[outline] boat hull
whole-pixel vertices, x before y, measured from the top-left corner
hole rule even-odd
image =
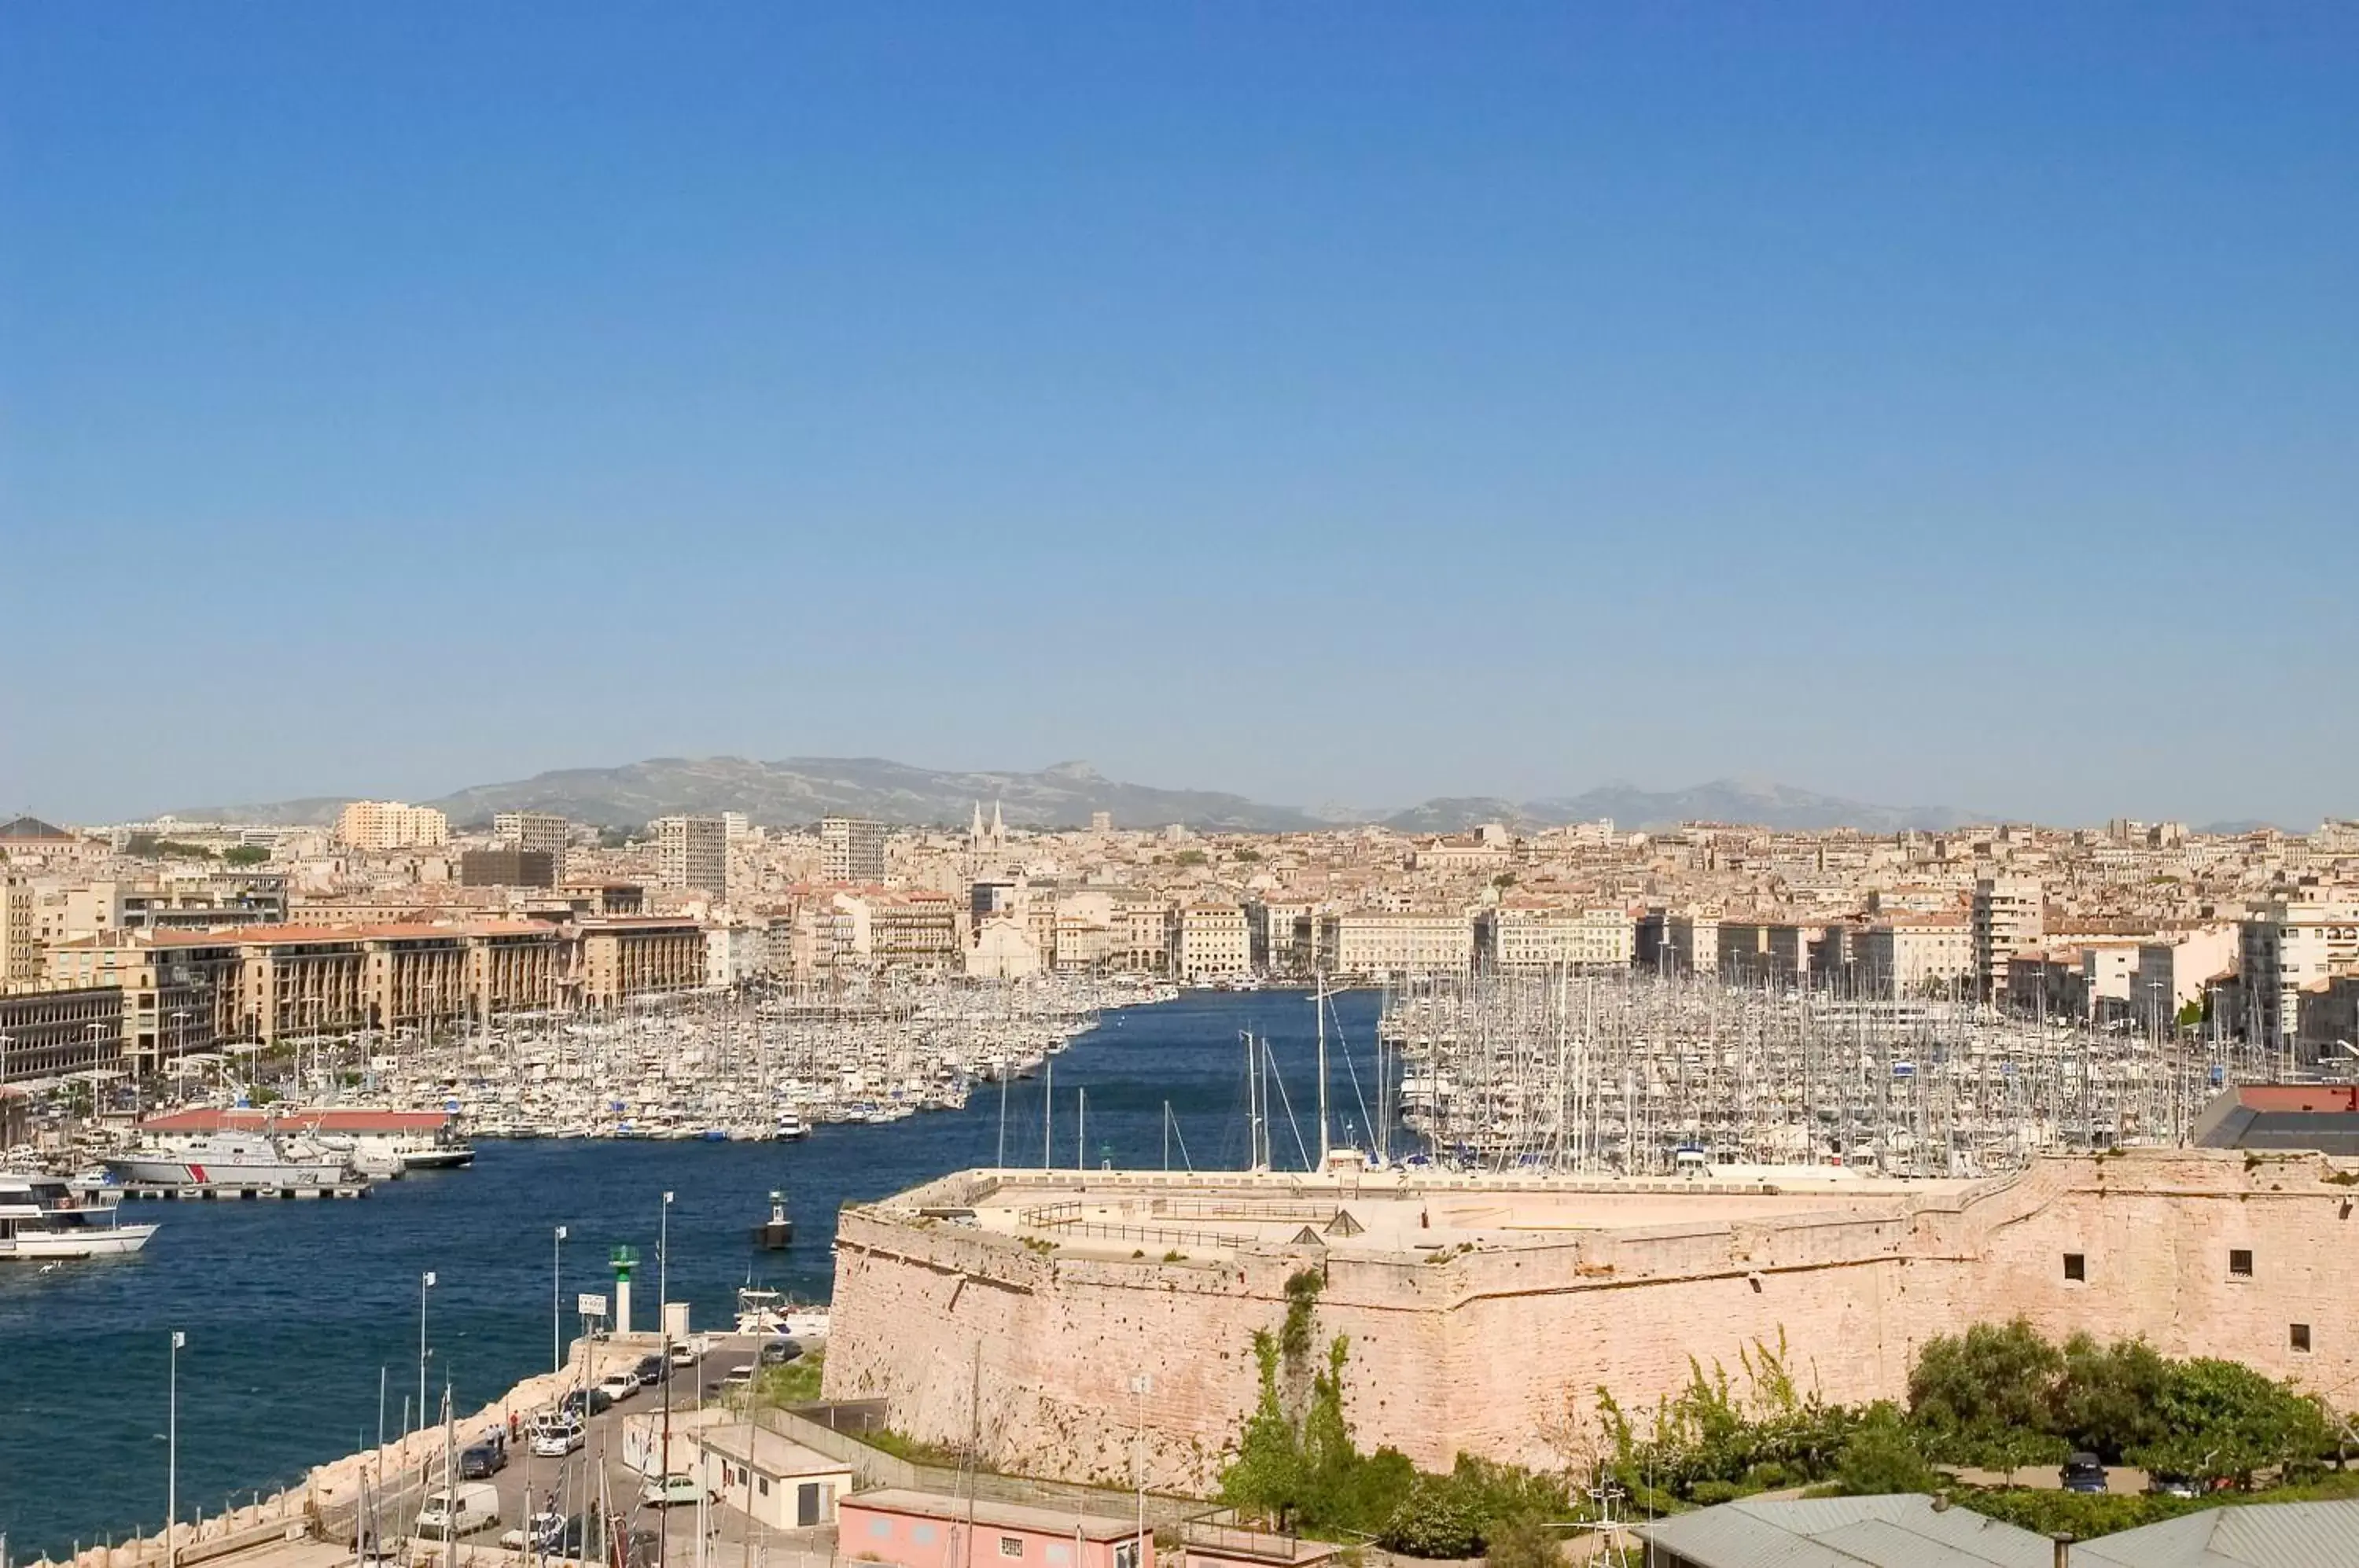
[[[282,1188],[334,1187],[345,1178],[343,1162],[260,1161],[225,1164],[165,1156],[128,1156],[106,1161],[108,1171],[120,1181],[168,1187]]]
[[[125,1255],[141,1250],[158,1227],[149,1224],[84,1228],[70,1232],[19,1232],[16,1236],[0,1240],[0,1261],[36,1262]]]

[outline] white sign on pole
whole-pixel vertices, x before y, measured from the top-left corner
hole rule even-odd
[[[608,1316],[608,1297],[603,1293],[584,1293],[577,1295],[577,1310],[580,1315],[600,1317]]]

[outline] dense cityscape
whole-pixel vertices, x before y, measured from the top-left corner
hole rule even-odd
[[[0,11],[0,1568],[2359,1568],[2359,752],[2348,609],[2359,570],[2359,8],[2331,4],[1590,4],[1106,5],[22,0]]]
[[[2359,1033],[2359,822],[2329,821],[2311,833],[2197,833],[2180,824],[2117,820],[2090,830],[2010,824],[1881,835],[1698,822],[1637,832],[1603,821],[1522,832],[1499,823],[1448,837],[1369,827],[1285,834],[1114,826],[1108,812],[1071,829],[1009,828],[995,803],[977,802],[964,828],[895,827],[853,816],[801,824],[752,823],[741,813],[663,816],[635,831],[602,830],[530,811],[454,826],[440,811],[386,801],[353,801],[324,829],[166,820],[66,828],[27,816],[0,826],[3,1081],[28,1084],[98,1071],[161,1072],[172,1059],[314,1032],[444,1030],[544,1009],[608,1011],[652,997],[745,986],[858,987],[878,980],[1132,976],[1188,985],[1392,982],[1484,974],[1706,975],[1740,985],[1828,987],[1852,997],[1962,1001],[2045,1018],[2205,1034],[2264,1051],[2280,1073],[2348,1068]]]

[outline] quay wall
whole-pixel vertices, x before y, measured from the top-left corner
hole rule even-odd
[[[2168,1354],[2226,1356],[2342,1399],[2359,1382],[2359,1336],[2344,1304],[2359,1294],[2359,1162],[2204,1151],[2139,1151],[2041,1161],[2019,1175],[1959,1191],[1785,1195],[1777,1203],[1699,1194],[1696,1222],[1553,1236],[1442,1255],[1251,1245],[1180,1260],[1104,1256],[1107,1247],[1046,1249],[917,1208],[955,1208],[990,1191],[971,1174],[842,1215],[827,1396],[886,1399],[893,1427],[923,1441],[962,1445],[974,1431],[994,1465],[1029,1474],[1121,1484],[1130,1480],[1134,1422],[1142,1421],[1148,1486],[1206,1488],[1256,1397],[1252,1334],[1282,1323],[1287,1278],[1307,1267],[1322,1272],[1316,1337],[1351,1336],[1346,1410],[1363,1447],[1392,1443],[1426,1466],[1446,1467],[1461,1451],[1524,1463],[1560,1463],[1594,1437],[1597,1389],[1641,1409],[1685,1386],[1694,1361],[1724,1366],[1742,1388],[1741,1356],[1780,1341],[1799,1384],[1842,1402],[1904,1395],[1908,1370],[1927,1338],[2021,1314],[2050,1335],[2143,1336]],[[2252,1253],[2251,1275],[2231,1273],[2231,1250]],[[2311,1352],[2292,1349],[2294,1323],[2310,1325]],[[2082,1258],[2084,1279],[2065,1279],[2065,1254]],[[1130,1389],[1139,1373],[1153,1378],[1144,1399]]]

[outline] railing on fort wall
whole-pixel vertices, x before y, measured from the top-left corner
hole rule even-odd
[[[1082,1219],[1083,1206],[1078,1203],[1061,1203],[1019,1211],[1018,1218],[1024,1227],[1084,1238],[1150,1241],[1176,1247],[1184,1245],[1218,1248],[1235,1248],[1249,1245],[1254,1238],[1242,1235],[1160,1225],[1132,1225]],[[1332,1209],[1323,1217],[1332,1220]]]

